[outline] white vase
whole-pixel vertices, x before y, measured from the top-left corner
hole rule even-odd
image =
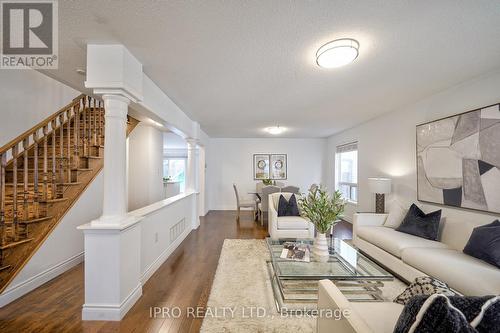
[[[329,257],[328,244],[326,236],[324,233],[318,233],[314,241],[312,254],[316,256],[318,260],[323,261],[327,261]]]

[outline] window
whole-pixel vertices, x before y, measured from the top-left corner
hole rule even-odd
[[[336,190],[340,191],[345,199],[354,202],[358,202],[358,153],[357,142],[336,147],[337,148],[336,155],[336,169],[335,182]]]
[[[164,177],[172,181],[176,181],[180,182],[180,192],[185,192],[185,182],[186,158],[169,158],[163,160],[163,173]]]

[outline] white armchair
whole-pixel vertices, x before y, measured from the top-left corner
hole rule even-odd
[[[398,319],[403,309],[403,305],[392,302],[349,302],[347,299],[333,282],[329,280],[320,280],[318,286],[318,310],[323,314],[317,317],[317,333],[328,333],[332,332],[339,333],[378,333],[393,332]],[[327,315],[328,311],[334,315]]]
[[[280,195],[283,195],[288,201],[293,193],[286,193],[282,192],[280,193],[274,193],[269,195],[268,220],[268,229],[271,239],[288,238],[314,238],[314,225],[305,218],[298,216],[286,216],[278,217],[278,206]],[[297,199],[300,197],[296,194]]]

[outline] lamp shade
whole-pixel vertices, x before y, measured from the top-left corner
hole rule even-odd
[[[387,194],[391,193],[391,187],[392,183],[391,179],[385,178],[368,178],[368,181],[370,192],[374,193],[383,194]]]

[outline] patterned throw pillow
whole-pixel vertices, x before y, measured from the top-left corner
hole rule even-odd
[[[434,294],[442,294],[448,296],[459,296],[459,294],[450,289],[447,284],[437,279],[426,276],[418,277],[399,295],[392,301],[403,305],[407,304],[410,299],[414,296],[420,295],[424,295],[428,296]]]
[[[394,333],[406,333],[408,332],[419,333],[452,332],[469,333],[500,333],[500,298],[499,296],[447,296],[440,294],[434,294],[430,296],[415,296],[405,305],[395,326]]]

